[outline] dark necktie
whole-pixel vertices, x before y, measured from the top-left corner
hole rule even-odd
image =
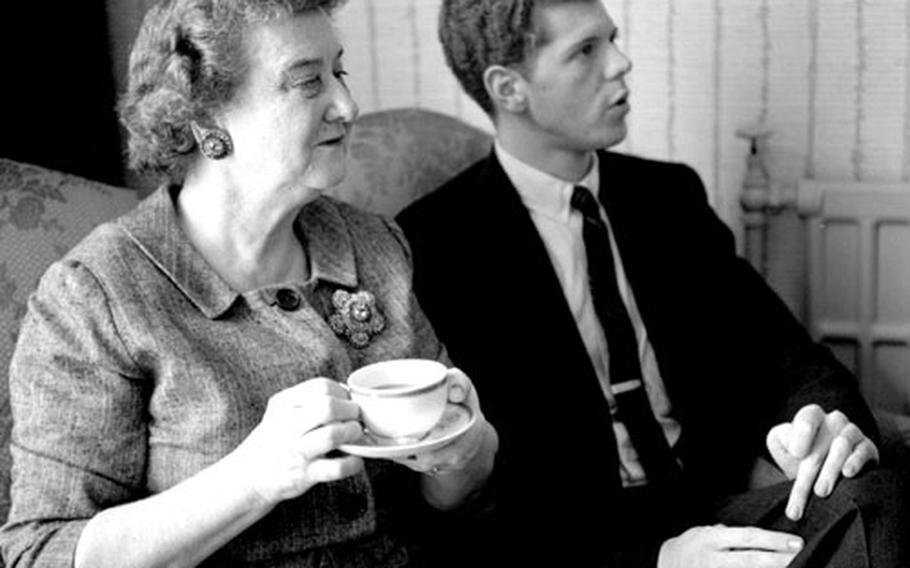
[[[646,393],[638,353],[637,342],[633,326],[619,292],[608,231],[601,217],[598,202],[588,189],[582,186],[575,186],[570,204],[583,215],[583,236],[588,263],[589,282],[595,310],[605,334],[609,356],[609,374],[616,404],[615,418],[626,426],[649,483],[658,483],[676,477],[679,470],[662,430],[655,417]]]

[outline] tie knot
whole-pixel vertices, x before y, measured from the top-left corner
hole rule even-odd
[[[584,217],[594,219],[600,219],[599,209],[599,205],[596,199],[588,188],[579,185],[574,187],[570,201],[570,205],[581,213]]]

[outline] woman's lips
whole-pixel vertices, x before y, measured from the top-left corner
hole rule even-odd
[[[332,146],[333,145],[339,145],[343,143],[345,137],[344,135],[340,135],[335,137],[325,139],[318,143],[320,145]]]

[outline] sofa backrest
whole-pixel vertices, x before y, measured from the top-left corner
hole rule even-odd
[[[118,188],[36,166],[0,158],[0,522],[5,520],[9,506],[9,443],[11,420],[9,407],[8,370],[21,319],[25,313],[28,296],[47,267],[83,238],[92,228],[129,210],[139,202],[136,190]],[[393,215],[412,200],[434,189],[462,169],[490,151],[490,136],[454,118],[433,112],[414,109],[400,109],[364,114],[353,129],[347,178],[333,193],[338,198],[379,213]]]
[[[343,182],[331,191],[336,197],[370,211],[386,215],[393,216],[412,201],[438,187],[472,163],[487,155],[490,151],[492,139],[490,135],[453,117],[422,109],[403,108],[367,113],[359,118],[353,131],[347,174]]]

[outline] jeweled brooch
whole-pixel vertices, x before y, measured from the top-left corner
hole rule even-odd
[[[385,320],[378,307],[374,295],[367,291],[360,291],[352,293],[345,290],[336,290],[332,296],[332,304],[334,311],[329,318],[329,325],[335,334],[346,339],[357,348],[362,348],[368,345],[371,339],[382,331],[385,327]]]

